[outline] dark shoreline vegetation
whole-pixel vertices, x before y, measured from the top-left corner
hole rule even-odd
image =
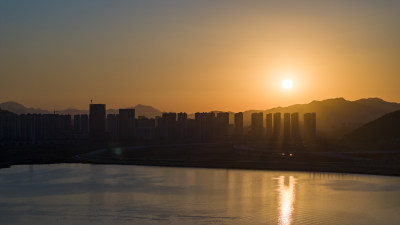
[[[73,163],[138,165],[184,167],[219,168],[242,169],[271,170],[347,173],[400,176],[400,151],[392,148],[383,150],[377,147],[364,148],[355,146],[348,147],[323,143],[314,143],[307,146],[298,146],[293,144],[273,145],[260,142],[234,143],[200,143],[166,144],[162,143],[154,144],[145,143],[133,145],[129,143],[97,143],[83,142],[81,143],[48,144],[35,146],[27,145],[6,149],[2,149],[1,154],[0,168],[5,168],[15,165],[40,164]]]

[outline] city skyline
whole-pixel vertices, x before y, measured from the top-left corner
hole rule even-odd
[[[331,98],[342,97],[352,100],[370,97],[379,97],[391,102],[400,102],[397,92],[400,67],[396,60],[399,56],[400,22],[400,3],[393,1],[379,1],[325,2],[317,1],[295,2],[250,1],[242,2],[228,2],[130,1],[126,2],[88,1],[84,3],[77,1],[60,2],[44,1],[1,1],[0,6],[0,48],[0,101],[16,101],[26,105],[47,109],[84,108],[89,100],[112,103],[109,108],[130,107],[134,104],[143,103],[168,111],[179,111],[192,112],[217,110],[238,112],[250,109],[264,109]],[[280,83],[290,78],[294,86],[289,90],[282,88]]]
[[[400,0],[353,0],[349,1],[315,0],[199,0],[195,1],[175,0],[0,0],[0,224],[183,224],[398,224],[400,220],[400,82]]]
[[[99,142],[106,141],[164,141],[173,143],[198,141],[203,142],[219,142],[253,140],[262,140],[274,143],[282,143],[297,142],[301,140],[315,141],[317,136],[317,126],[316,113],[304,113],[304,119],[300,124],[299,113],[284,113],[283,121],[280,112],[273,114],[274,121],[267,118],[272,118],[272,113],[255,112],[251,114],[251,126],[245,127],[243,123],[243,112],[234,113],[234,118],[231,122],[227,112],[196,112],[194,118],[188,118],[187,113],[164,112],[161,116],[154,118],[147,118],[143,116],[135,117],[135,109],[119,109],[117,114],[106,114],[106,104],[89,104],[89,114],[72,115],[48,114],[23,114],[19,115],[0,110],[0,139],[3,145],[25,143],[35,143],[45,141],[68,141],[72,142],[87,141]],[[266,120],[264,124],[264,113]]]

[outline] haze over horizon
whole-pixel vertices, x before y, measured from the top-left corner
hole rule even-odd
[[[6,1],[0,1],[0,102],[15,101],[26,106],[52,110],[69,108],[86,109],[91,98],[96,103],[106,103],[108,108],[132,107],[139,103],[152,106],[165,111],[180,111],[191,112],[216,110],[229,111],[242,111],[252,109],[265,109],[339,97],[351,100],[372,97],[378,97],[391,102],[399,102],[398,88],[399,84],[400,32],[400,2],[394,1],[300,1],[217,1],[199,1],[195,2],[175,1],[35,1]],[[293,80],[293,88],[286,90],[280,85],[284,78]]]
[[[309,105],[316,101],[325,104],[333,101],[339,103],[342,101],[337,101],[335,100],[343,99],[344,102],[355,102],[365,100],[369,100],[369,103],[378,102],[389,104],[393,103],[396,104],[400,104],[400,103],[396,102],[385,101],[385,100],[377,97],[365,98],[352,100],[346,99],[342,97],[334,98],[319,100],[314,100],[310,102],[303,103],[299,103],[283,106],[278,106],[267,108],[260,108],[246,109],[240,112],[256,111],[275,110],[279,110],[279,108],[285,109],[286,108]],[[214,109],[206,111],[206,110],[195,111],[191,112],[191,111],[174,110],[166,111],[159,107],[146,104],[139,103],[124,107],[109,107],[108,103],[104,103],[96,102],[99,104],[106,104],[106,110],[117,110],[121,108],[136,108],[141,105],[141,109],[145,108],[150,109],[161,112],[185,112],[191,114],[198,112],[209,112],[214,111],[231,112],[235,113],[240,111],[224,110]],[[89,111],[89,103],[86,108],[72,108],[74,107],[62,108],[57,109],[55,108],[51,109],[25,105],[18,102],[12,101],[6,101],[4,102],[0,102],[0,108],[2,110],[3,104],[7,104],[7,107],[3,109],[7,110],[14,111],[11,109],[16,109],[20,107],[18,107],[9,105],[8,103],[13,103],[21,105],[27,109],[38,110],[42,110],[51,112],[56,111],[58,112],[74,110],[81,111]],[[37,113],[35,112],[28,112],[31,113]],[[97,104],[94,101],[93,104]]]

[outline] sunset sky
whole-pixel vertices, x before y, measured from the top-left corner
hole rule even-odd
[[[91,98],[96,103],[106,103],[108,108],[129,107],[139,103],[153,106],[164,111],[184,111],[189,112],[217,110],[240,111],[251,109],[264,109],[338,97],[343,97],[350,100],[369,97],[379,97],[389,101],[400,102],[400,1],[319,1],[205,1],[170,1],[166,0],[122,1],[89,0],[65,1],[0,0],[0,102],[15,101],[30,107],[40,107],[44,109],[87,108]],[[293,88],[286,90],[280,85],[285,78],[293,80]]]

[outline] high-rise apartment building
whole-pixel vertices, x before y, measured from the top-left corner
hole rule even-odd
[[[296,140],[300,139],[300,135],[299,122],[299,114],[297,113],[292,113],[291,116],[291,135],[292,139]]]
[[[274,129],[273,136],[276,140],[277,139],[281,137],[281,113],[277,112],[278,113],[274,113],[273,118],[274,122],[273,120],[273,131]]]
[[[119,115],[117,114],[107,114],[106,119],[106,125],[107,137],[115,140],[119,138]]]
[[[316,136],[316,113],[308,113],[304,114],[304,129],[305,137],[310,139],[314,139]]]
[[[273,135],[273,128],[272,117],[272,113],[268,113],[266,116],[266,136],[268,139],[272,137]]]
[[[229,113],[225,112],[219,112],[221,113],[217,113],[216,121],[217,125],[217,136],[218,140],[223,140],[223,141],[228,139],[229,131]]]
[[[89,115],[89,130],[90,136],[92,139],[101,140],[105,139],[106,129],[106,105],[104,104],[90,104]]]
[[[257,138],[261,138],[263,135],[263,113],[261,112],[259,113],[252,113],[251,118],[251,132],[253,137]]]
[[[188,138],[188,126],[187,122],[188,118],[187,117],[187,113],[181,112],[179,113],[178,114],[177,127],[177,131],[178,139],[182,141],[187,140]]]
[[[235,138],[240,139],[243,137],[243,113],[241,112],[237,113],[235,113],[234,118],[234,136]]]
[[[135,109],[119,109],[119,136],[121,140],[131,140],[134,138],[135,122]]]
[[[286,140],[290,139],[291,135],[291,130],[290,132],[291,125],[290,121],[291,123],[290,113],[284,113],[284,133],[283,131],[284,135],[284,139]]]

